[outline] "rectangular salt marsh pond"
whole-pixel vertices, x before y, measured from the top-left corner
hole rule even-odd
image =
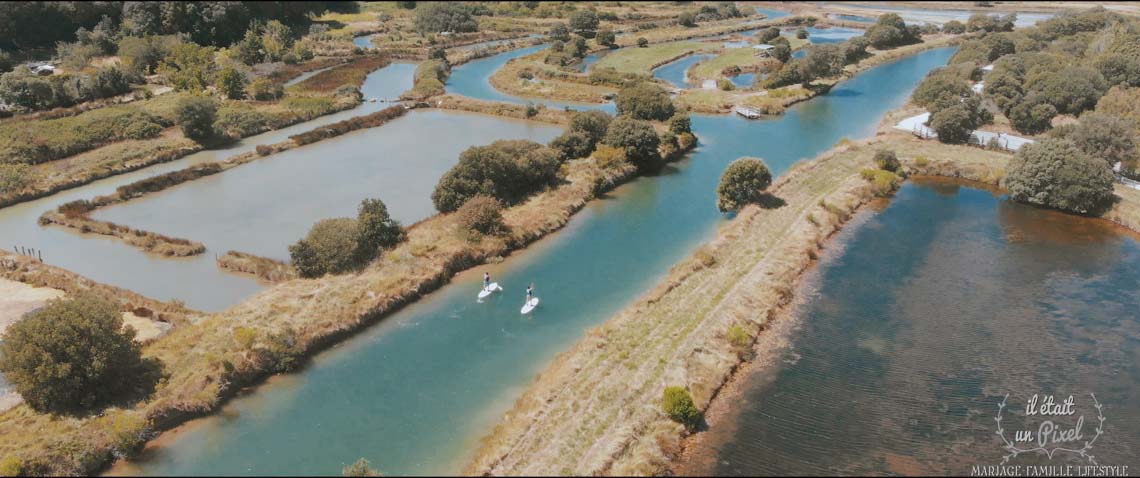
[[[145,230],[201,241],[210,249],[204,256],[209,260],[231,249],[288,261],[287,246],[305,235],[313,223],[324,218],[354,216],[362,198],[378,198],[384,201],[393,217],[408,225],[436,213],[430,197],[439,178],[458,161],[459,153],[471,146],[487,144],[496,139],[526,139],[545,143],[562,132],[557,126],[476,114],[435,110],[415,110],[381,127],[363,130],[273,155],[219,174],[193,181],[119,205],[97,211],[95,217]]]

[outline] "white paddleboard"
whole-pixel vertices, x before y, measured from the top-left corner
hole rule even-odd
[[[533,309],[537,307],[539,303],[539,299],[536,297],[532,297],[521,309],[521,314],[525,314],[530,313]]]
[[[493,293],[503,289],[496,283],[491,283],[486,287],[481,290],[478,294],[478,298],[482,299],[487,297]]]

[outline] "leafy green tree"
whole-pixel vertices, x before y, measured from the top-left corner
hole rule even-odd
[[[183,99],[177,104],[175,114],[184,135],[188,138],[198,141],[210,138],[215,134],[214,125],[219,104],[213,99],[205,96],[192,96]]]
[[[352,464],[347,466],[342,469],[342,476],[347,477],[379,477],[384,475],[382,473],[372,468],[370,461],[363,458],[361,458]],[[413,3],[414,6],[414,2],[398,2],[401,3]]]
[[[214,57],[215,51],[213,47],[205,47],[190,43],[182,43],[173,47],[170,52],[158,66],[157,72],[166,82],[176,90],[201,91],[213,83],[215,64]]]
[[[294,42],[291,28],[278,20],[271,20],[264,25],[261,42],[266,56],[269,60],[277,61],[283,59],[292,47]]]
[[[868,56],[866,49],[869,45],[869,41],[866,37],[858,36],[850,39],[840,44],[845,64],[851,64],[856,63],[860,60]]]
[[[1055,107],[1058,113],[1065,114],[1077,114],[1094,107],[1099,99],[1108,89],[1107,83],[1102,75],[1095,70],[1080,66],[1070,66],[1056,70],[1039,71],[1027,76],[1025,87],[1026,91],[1039,93],[1041,97],[1046,100]]]
[[[1003,183],[1014,200],[1057,209],[1085,214],[1099,212],[1109,204],[1113,197],[1113,174],[1104,160],[1091,157],[1070,140],[1062,138],[1047,138],[1040,141],[1022,146],[1009,164]]]
[[[681,26],[688,27],[694,27],[697,25],[695,12],[688,11],[683,13],[678,17],[678,22]]]
[[[33,110],[38,110],[50,108],[56,105],[55,91],[51,83],[43,78],[38,76],[26,67],[21,66],[0,76],[0,102]]]
[[[938,135],[939,141],[949,144],[962,144],[967,142],[973,129],[970,120],[970,114],[966,108],[961,105],[953,105],[933,113],[930,118],[930,126]]]
[[[0,195],[18,192],[31,182],[32,178],[32,170],[30,165],[18,163],[0,163]]]
[[[662,401],[662,407],[664,412],[674,421],[680,423],[690,430],[696,428],[699,424],[702,418],[702,414],[696,407],[691,396],[686,388],[678,386],[669,386],[664,391]]]
[[[1121,85],[1133,87],[1140,87],[1140,59],[1117,53],[1107,53],[1095,59],[1094,66],[1110,86]]]
[[[767,44],[773,40],[780,37],[782,31],[777,27],[770,27],[756,34],[757,41],[762,44]]]
[[[665,121],[674,114],[675,109],[668,92],[656,84],[648,82],[641,82],[620,90],[615,99],[618,115],[629,115],[637,119]]]
[[[590,110],[583,112],[577,112],[572,115],[569,127],[570,131],[580,131],[586,133],[593,142],[599,141],[604,137],[613,119],[610,115],[598,110]]]
[[[584,36],[592,37],[599,26],[599,19],[596,13],[590,10],[579,10],[570,17],[569,25],[572,30]]]
[[[565,160],[590,156],[597,143],[604,137],[612,119],[608,114],[595,110],[583,112],[577,112],[572,115],[568,131],[551,141],[550,147],[558,151],[560,159]]]
[[[593,151],[596,144],[587,133],[580,131],[574,131],[568,130],[561,135],[555,138],[550,142],[549,146],[558,152],[559,159],[563,161],[578,158],[588,157]]]
[[[571,40],[570,30],[566,23],[559,22],[553,25],[547,36],[551,41],[568,42]]]
[[[1032,135],[1044,132],[1051,128],[1051,119],[1058,114],[1058,110],[1042,96],[1033,92],[1009,109],[1008,117],[1012,127],[1019,132]]]
[[[1133,134],[1134,125],[1116,116],[1097,112],[1090,112],[1081,116],[1079,123],[1070,127],[1055,129],[1051,134],[1069,139],[1079,148],[1093,158],[1100,159],[1106,162],[1110,167],[1119,163],[1137,159],[1138,155],[1136,140]]]
[[[878,169],[892,172],[896,172],[900,169],[901,164],[893,150],[881,149],[876,151],[874,157],[874,161]]]
[[[473,32],[478,30],[478,24],[472,15],[468,6],[459,2],[419,2],[416,7],[414,23],[417,30],[422,33],[461,32]]]
[[[772,174],[762,159],[745,157],[733,161],[723,173],[717,188],[717,207],[721,212],[737,211],[749,204],[760,204],[767,196],[766,190],[772,183]]]
[[[358,209],[357,224],[359,235],[357,242],[359,248],[358,259],[362,262],[368,262],[375,258],[380,250],[391,248],[406,239],[406,233],[399,221],[391,218],[385,204],[380,199],[364,199]]]
[[[609,146],[623,149],[627,159],[643,171],[651,171],[661,166],[662,160],[659,150],[660,139],[653,127],[650,123],[627,116],[620,116],[612,121],[602,142]]]
[[[955,34],[961,34],[966,32],[966,25],[961,22],[957,20],[950,20],[943,25],[942,31],[946,33]]]
[[[821,44],[809,48],[806,56],[798,64],[800,77],[805,84],[815,79],[832,77],[840,74],[846,62],[844,54],[840,47],[834,44]]]
[[[1116,116],[1128,122],[1133,128],[1133,134],[1140,135],[1140,88],[1128,88],[1117,86],[1110,89],[1098,102],[1096,108],[1097,112]]]
[[[247,82],[246,76],[232,67],[228,67],[219,72],[216,87],[227,99],[242,99],[245,95],[245,90]]]
[[[124,330],[120,307],[115,303],[92,294],[81,294],[70,298],[51,300],[42,308],[29,314],[8,328],[0,345],[0,370],[29,405],[38,412],[70,413],[87,411],[115,401],[150,394],[161,375],[161,364],[155,359],[142,359],[140,344],[134,341],[135,331],[129,327]]]
[[[247,95],[252,98],[258,101],[269,101],[279,99],[284,95],[284,91],[283,86],[279,83],[274,82],[266,78],[259,78],[251,82],[247,88]]]
[[[497,234],[507,230],[502,215],[503,204],[498,200],[489,196],[477,195],[464,203],[457,211],[460,222],[464,229],[484,234]]]
[[[795,35],[797,39],[807,39],[808,37],[808,33],[806,29],[801,28],[796,31]]]
[[[879,16],[875,24],[868,29],[864,35],[869,41],[871,46],[877,49],[888,49],[909,44],[921,42],[920,38],[912,29],[908,27],[899,15],[891,13]]]
[[[648,47],[649,43],[647,39],[643,37],[639,37],[636,41],[639,48],[643,48]]]
[[[678,113],[669,119],[669,131],[678,135],[685,133],[691,133],[691,120],[688,114],[684,113]]]
[[[306,237],[289,247],[292,263],[302,277],[319,277],[327,273],[337,274],[349,271],[358,265],[360,232],[358,222],[351,218],[334,218],[319,221],[312,227]]]
[[[248,65],[253,65],[262,62],[265,57],[265,53],[262,38],[262,33],[260,24],[253,24],[246,32],[242,40],[235,44],[234,48],[240,61]]]
[[[557,152],[538,143],[522,140],[500,140],[486,146],[477,146],[469,148],[460,155],[459,162],[441,178],[432,195],[433,202],[439,212],[453,212],[474,196],[483,195],[495,198],[509,205],[518,203],[533,193],[557,181],[560,163]]]
[[[973,93],[968,82],[947,68],[940,68],[930,72],[912,93],[912,100],[917,104],[931,110],[958,103],[961,99],[969,96]]]
[[[614,32],[611,28],[605,27],[598,30],[595,40],[597,44],[609,48],[613,48],[617,46],[616,41],[616,36]]]

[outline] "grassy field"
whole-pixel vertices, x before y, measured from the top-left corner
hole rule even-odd
[[[643,48],[629,48],[612,53],[599,60],[593,68],[612,68],[620,72],[650,74],[653,69],[680,57],[696,52],[715,49],[718,44],[693,41],[680,41],[653,45]]]
[[[825,242],[851,215],[855,209],[876,195],[859,175],[879,148],[893,149],[911,174],[927,174],[978,180],[993,184],[999,182],[1010,154],[920,140],[903,133],[891,133],[858,143],[847,142],[816,159],[792,168],[769,190],[784,203],[773,210],[750,205],[687,260],[675,266],[655,288],[558,357],[517,402],[484,443],[465,473],[499,475],[547,473],[586,475],[665,475],[687,432],[663,413],[659,401],[666,386],[688,387],[698,408],[704,409],[742,361],[751,354],[762,358],[767,351],[729,342],[729,328],[742,327],[752,344],[770,326],[769,322],[792,298],[797,277],[814,261]],[[1105,218],[1134,229],[1140,228],[1140,192],[1118,186],[1120,201]]]
[[[698,63],[689,70],[688,75],[691,80],[696,81],[707,79],[717,79],[722,77],[722,71],[730,67],[738,67],[745,71],[751,71],[765,63],[776,61],[758,55],[758,50],[751,48],[736,48],[725,50],[717,56],[708,60]]]

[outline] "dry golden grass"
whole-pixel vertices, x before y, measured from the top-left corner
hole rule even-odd
[[[524,105],[474,99],[468,97],[448,94],[432,98],[428,103],[435,108],[472,112],[518,119],[526,119],[555,124],[569,124],[570,115],[562,109],[547,108],[542,105],[536,105],[534,115],[528,117],[528,107]]]
[[[278,260],[258,256],[242,252],[231,250],[216,260],[219,268],[231,271],[253,275],[265,281],[275,283],[296,278],[298,273],[288,264]]]

